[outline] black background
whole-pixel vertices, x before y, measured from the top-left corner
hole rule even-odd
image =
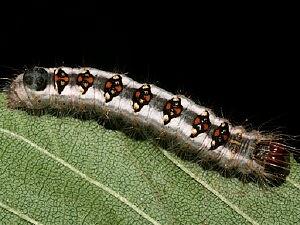
[[[218,115],[228,118],[235,124],[240,124],[265,131],[274,129],[292,135],[300,134],[299,124],[299,84],[297,80],[299,69],[295,70],[298,60],[294,54],[298,54],[295,42],[298,27],[293,25],[296,18],[290,7],[253,5],[233,7],[193,5],[151,5],[145,2],[139,5],[135,5],[129,10],[121,5],[108,7],[89,2],[65,4],[48,1],[25,2],[27,3],[12,3],[8,6],[1,6],[0,64],[2,68],[26,68],[34,66],[90,66],[109,71],[128,72],[129,76],[141,82],[151,82],[170,91],[183,94],[215,110]]]

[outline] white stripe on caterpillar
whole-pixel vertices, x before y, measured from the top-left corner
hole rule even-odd
[[[158,135],[162,138],[171,138],[188,147],[191,152],[195,153],[203,160],[211,160],[224,169],[234,169],[243,174],[254,174],[272,182],[283,182],[289,173],[289,155],[288,147],[277,142],[276,137],[256,131],[247,132],[242,126],[232,126],[228,120],[218,117],[208,108],[198,105],[190,99],[180,95],[175,95],[152,84],[142,84],[135,81],[123,74],[117,74],[92,68],[72,68],[68,67],[52,68],[35,67],[18,76],[12,83],[9,95],[9,105],[14,108],[42,109],[47,108],[78,110],[82,112],[91,110],[101,117],[107,116],[124,120],[130,123],[136,124],[146,129],[150,128],[154,136]]]

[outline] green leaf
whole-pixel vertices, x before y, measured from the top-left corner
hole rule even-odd
[[[300,192],[299,167],[293,161],[291,173],[286,183],[277,188],[263,189],[254,183],[244,184],[236,178],[224,178],[218,172],[204,170],[195,163],[182,160],[170,152],[158,147],[149,140],[133,140],[121,132],[105,129],[92,120],[83,121],[69,117],[58,118],[50,115],[36,116],[29,115],[24,111],[7,109],[5,95],[0,93],[0,218],[1,224],[159,224],[292,224],[299,223],[300,217]]]

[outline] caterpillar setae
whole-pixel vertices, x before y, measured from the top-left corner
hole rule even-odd
[[[8,94],[9,106],[13,108],[22,108],[40,110],[48,108],[62,110],[67,110],[71,109],[83,113],[92,112],[100,118],[113,118],[138,127],[140,132],[149,131],[147,135],[174,142],[179,144],[203,161],[209,161],[221,168],[228,170],[234,170],[244,175],[254,176],[268,183],[283,183],[290,172],[290,151],[295,149],[282,142],[280,137],[271,133],[269,134],[254,130],[248,131],[241,126],[234,126],[226,119],[217,117],[210,109],[197,104],[185,96],[175,95],[152,84],[142,84],[135,81],[123,74],[118,74],[91,68],[72,68],[68,67],[50,68],[35,67],[19,75],[12,81]]]

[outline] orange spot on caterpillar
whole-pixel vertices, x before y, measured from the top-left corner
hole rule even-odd
[[[195,119],[193,124],[196,125],[200,124],[201,121],[199,117],[195,117],[197,118]]]
[[[170,102],[169,102],[165,105],[165,109],[169,110],[170,108],[171,110],[171,106],[172,106]]]
[[[77,80],[78,82],[82,82],[83,79],[81,75],[79,76],[78,76]]]
[[[144,96],[145,101],[149,102],[151,100],[151,96],[149,95],[145,95],[147,96]]]
[[[112,82],[108,81],[107,83],[106,81],[105,88],[107,88],[108,89],[112,87]]]
[[[181,114],[182,110],[182,108],[176,107],[174,109],[175,114],[178,116]]]
[[[94,78],[92,77],[88,77],[87,81],[90,85],[91,84],[94,82]]]
[[[115,89],[117,92],[121,92],[123,88],[121,85],[117,85],[116,87],[115,85]]]
[[[136,98],[140,98],[139,97],[141,93],[138,91],[136,91],[135,96]]]
[[[220,131],[221,130],[217,129],[215,130],[213,135],[217,137],[220,136]]]
[[[203,130],[206,131],[209,129],[209,125],[206,123],[201,126],[203,126]]]

